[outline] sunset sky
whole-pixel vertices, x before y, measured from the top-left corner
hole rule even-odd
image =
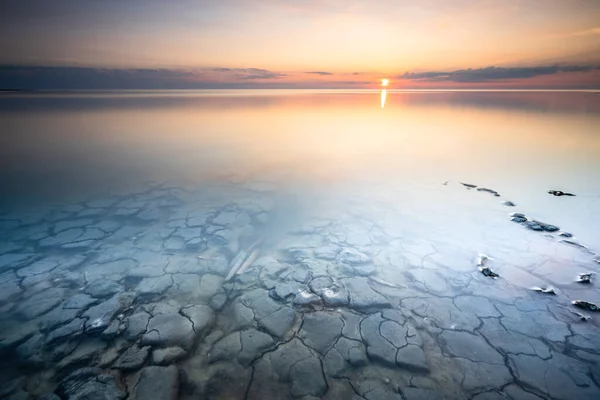
[[[381,78],[391,78],[390,88],[600,88],[600,0],[425,0],[419,1],[385,0],[364,1],[354,0],[132,0],[124,1],[100,0],[4,1],[0,1],[0,87],[47,88],[280,88],[376,88]]]

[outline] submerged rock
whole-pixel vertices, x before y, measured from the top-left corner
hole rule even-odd
[[[185,357],[188,353],[180,347],[169,347],[164,349],[157,349],[153,350],[152,355],[152,363],[159,365],[167,365],[173,362]]]
[[[519,223],[522,223],[527,221],[527,217],[524,214],[520,213],[512,213],[511,215],[510,213],[511,221]]]
[[[559,230],[560,229],[556,226],[542,222],[533,220],[532,222],[538,225],[542,228],[542,230],[549,232],[555,232]]]
[[[163,367],[155,366],[150,366],[143,369],[140,374],[139,380],[132,393],[132,400],[160,399],[163,400],[177,400],[179,389],[179,372],[176,366]]]
[[[82,368],[68,375],[58,386],[57,391],[61,398],[65,398],[71,400],[88,400],[92,399],[113,400],[119,400],[124,399],[127,395],[117,385],[115,378],[111,375],[107,374],[103,374],[101,370],[97,368]]]
[[[129,370],[134,370],[140,368],[148,358],[150,350],[150,346],[141,347],[133,346],[127,350],[122,354],[114,365],[114,367],[118,369]]]
[[[517,205],[511,201],[504,201],[502,204],[506,206],[513,207]]]

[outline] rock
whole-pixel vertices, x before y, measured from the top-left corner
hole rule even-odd
[[[335,378],[345,378],[349,365],[341,354],[336,348],[331,348],[325,355],[323,359],[323,365],[325,373],[327,376]]]
[[[349,292],[350,299],[349,303],[349,307],[357,310],[364,311],[391,307],[390,302],[380,294],[374,291],[369,284],[367,278],[360,278],[348,278],[343,281]]]
[[[218,361],[226,360],[230,360],[236,357],[240,352],[242,348],[240,336],[240,332],[235,332],[228,335],[223,338],[215,343],[212,349],[209,354],[209,362],[214,363]]]
[[[74,350],[60,360],[57,364],[59,369],[63,369],[70,370],[74,367],[85,365],[95,364],[94,359],[100,354],[105,352],[107,345],[105,342],[97,338],[93,339],[81,341]]]
[[[560,229],[556,226],[542,222],[533,220],[533,221],[530,222],[533,224],[537,224],[543,230],[549,232],[555,232],[559,230]],[[538,230],[539,229],[535,229],[530,227],[530,229]]]
[[[62,326],[49,333],[46,340],[48,344],[52,344],[60,341],[69,340],[73,339],[83,334],[85,321],[86,320],[78,318],[65,325]]]
[[[223,284],[224,278],[220,276],[212,274],[206,274],[202,276],[200,286],[198,290],[198,297],[207,301],[213,296],[217,293]]]
[[[13,271],[9,271],[0,275],[0,304],[6,303],[13,299],[17,298],[22,291],[22,290],[19,284],[19,280]]]
[[[396,364],[401,367],[417,372],[428,372],[429,369],[425,355],[423,351],[419,346],[413,344],[409,344],[399,349],[396,355]]]
[[[396,357],[397,349],[390,341],[383,337],[380,331],[380,325],[387,320],[383,319],[379,313],[373,314],[363,320],[360,325],[360,331],[363,339],[367,346],[367,353],[370,359],[380,362],[384,365],[392,367],[396,367]],[[401,332],[395,333],[389,330],[393,327],[388,327],[387,335],[399,338],[401,337]],[[399,331],[402,327],[400,325],[396,324]]]
[[[304,306],[317,305],[321,303],[321,298],[318,296],[305,290],[302,290],[294,297],[293,304],[299,306]]]
[[[242,349],[238,357],[239,362],[244,366],[249,366],[253,361],[261,356],[266,351],[273,347],[275,343],[272,337],[262,332],[252,329],[248,329],[241,332],[240,335]]]
[[[310,395],[317,397],[323,396],[327,391],[328,387],[324,377],[321,365],[318,358],[314,357],[310,357],[293,364],[290,370],[290,393],[295,397]]]
[[[241,328],[254,325],[254,319],[255,315],[253,310],[242,303],[242,302],[237,301],[233,304],[232,311],[235,322],[237,326]]]
[[[275,299],[284,301],[293,300],[294,297],[306,287],[302,284],[294,281],[292,282],[281,282],[277,284],[272,292]]]
[[[95,298],[103,298],[108,297],[116,293],[123,292],[124,288],[118,283],[110,280],[104,279],[97,279],[88,283],[85,288],[84,291]]]
[[[511,201],[504,201],[502,204],[506,206],[513,207],[517,205]]]
[[[544,398],[571,399],[594,399],[598,397],[598,388],[589,376],[590,371],[587,365],[580,361],[559,353],[553,353],[552,357],[548,360],[543,360],[537,357],[524,355],[509,355],[509,364],[514,372],[516,378],[523,384],[542,394]]]
[[[89,225],[93,223],[94,222],[90,219],[71,219],[73,220],[62,221],[55,224],[54,228],[54,232],[56,233],[69,229],[73,228],[77,228]]]
[[[600,312],[600,307],[593,303],[581,300],[575,300],[571,303],[575,306],[579,308],[587,310],[592,311]]]
[[[209,305],[213,310],[218,311],[222,310],[225,306],[228,300],[228,296],[226,292],[222,290],[221,290],[212,297],[209,303]]]
[[[318,258],[330,261],[334,260],[337,257],[341,250],[339,247],[333,245],[329,245],[316,249],[314,252],[315,256]]]
[[[164,293],[167,289],[171,287],[173,283],[173,281],[170,275],[165,274],[165,275],[157,277],[153,277],[145,278],[141,280],[137,287],[137,292],[141,295],[156,295]]]
[[[59,247],[71,243],[75,242],[81,237],[84,232],[84,230],[80,228],[71,228],[58,233],[52,236],[47,237],[39,241],[39,246],[43,248],[48,247],[52,247],[56,246]]]
[[[283,307],[278,310],[264,317],[258,321],[258,324],[271,334],[280,338],[284,336],[294,324],[295,320],[295,312],[291,309],[287,307]]]
[[[290,368],[299,361],[314,356],[306,346],[305,347],[299,339],[294,338],[288,342],[281,345],[275,350],[267,355],[268,359],[270,360],[274,370],[282,381],[290,381]]]
[[[317,313],[306,314],[302,326],[298,335],[306,344],[323,355],[327,353],[332,348],[336,341],[342,333],[343,323],[339,315],[325,312],[315,312]]]
[[[159,209],[152,207],[150,207],[143,210],[135,216],[139,219],[147,223],[152,222],[158,221],[161,217],[161,213]]]
[[[37,256],[34,254],[30,254],[26,253],[22,254],[18,253],[9,253],[0,255],[0,271],[7,270],[13,268],[18,268],[26,264],[33,259]]]
[[[213,219],[212,224],[216,225],[227,226],[231,225],[235,222],[237,218],[237,214],[234,212],[230,212],[224,211],[220,213]]]
[[[114,365],[114,368],[125,370],[135,370],[139,368],[144,364],[147,359],[149,355],[150,350],[150,346],[140,347],[136,346],[132,346],[123,353],[118,359]]]
[[[143,311],[137,313],[133,314],[127,318],[126,323],[127,328],[125,332],[125,338],[130,341],[135,341],[142,334],[146,332],[146,328],[151,315]]]
[[[571,193],[565,192],[558,190],[551,190],[547,192],[555,196],[575,196],[575,195]]]
[[[9,380],[8,382],[2,381],[2,387],[0,387],[0,397],[4,399],[6,398],[11,399],[15,398],[14,393],[21,391],[26,381],[24,377],[20,377]],[[28,396],[24,398],[28,400]],[[13,394],[13,397],[8,395]]]
[[[498,364],[503,365],[504,361],[502,355],[488,345],[486,341],[481,336],[462,331],[451,331],[447,330],[442,332],[438,337],[438,341],[443,344],[444,351],[455,357],[460,357],[475,362],[480,362],[492,364]]]
[[[481,273],[485,276],[493,278],[495,278],[499,277],[499,274],[498,274],[490,269],[490,268],[486,266],[482,266],[478,268]]]
[[[209,379],[205,387],[206,396],[201,398],[212,399],[245,399],[252,376],[252,368],[245,368],[234,362],[221,363],[213,364],[207,372],[209,375]]]
[[[481,191],[489,193],[497,197],[501,196],[500,195],[497,191],[490,189],[486,188],[482,188],[481,187],[477,188],[477,191]]]
[[[16,352],[19,357],[20,362],[27,364],[39,365],[43,363],[42,352],[45,343],[44,336],[38,333],[34,335],[25,342],[21,344],[16,348]]]
[[[51,288],[33,295],[18,304],[16,311],[25,318],[30,320],[41,314],[50,310],[62,302],[64,295],[64,290],[59,288]]]
[[[174,365],[168,367],[150,366],[141,370],[140,376],[137,384],[133,390],[132,396],[132,400],[160,399],[169,400],[177,400],[179,391],[179,371]]]
[[[532,230],[537,231],[542,231],[544,230],[543,227],[536,222],[532,221],[526,221],[525,224],[526,227]]]
[[[53,393],[46,393],[39,397],[38,400],[61,400],[59,396]]]
[[[365,277],[373,275],[376,273],[375,267],[372,265],[358,265],[360,266],[355,266],[353,267],[353,271],[355,275]]]
[[[193,329],[197,335],[204,333],[213,323],[215,318],[215,314],[210,307],[202,305],[192,305],[194,306],[189,306],[182,309],[181,313],[185,316],[191,321],[193,325]]]
[[[125,292],[116,295],[104,302],[90,308],[82,316],[88,318],[85,325],[85,329],[86,333],[91,333],[103,331],[108,327],[114,317],[122,310],[130,306],[133,302],[136,296],[135,293]]]
[[[167,365],[172,363],[183,358],[187,355],[186,351],[179,347],[169,347],[164,349],[156,349],[152,351],[152,363],[158,365]]]
[[[172,314],[162,314],[154,315],[149,321],[146,332],[142,337],[141,344],[163,347],[174,346],[179,346],[187,350],[192,348],[196,335],[194,330],[194,326],[190,320],[184,316],[174,313]]]
[[[119,340],[114,343],[114,345],[104,352],[100,358],[98,365],[99,367],[104,368],[111,366],[119,357],[122,352],[127,349],[129,344],[123,340]]]
[[[109,325],[101,334],[101,337],[106,340],[111,340],[118,336],[119,335],[126,329],[126,325],[124,324],[119,320],[115,319]]]
[[[566,232],[561,232],[557,235],[559,236],[567,238],[572,238],[573,236],[573,234]]]
[[[62,308],[65,309],[75,309],[79,310],[84,309],[91,305],[96,303],[97,300],[86,294],[80,293],[69,298],[63,303]]]
[[[71,400],[120,400],[125,398],[126,394],[118,388],[115,378],[111,375],[107,374],[102,374],[100,369],[95,368],[82,368],[68,375],[59,385],[57,389],[57,394],[63,398]]]
[[[349,302],[348,295],[348,291],[342,286],[333,282],[331,277],[322,277],[317,277],[312,280],[309,285],[312,291],[321,297],[326,305],[330,307],[346,306]]]
[[[18,269],[16,275],[22,278],[26,278],[50,272],[58,267],[59,263],[55,260],[49,259],[43,259],[32,264],[26,267]]]
[[[341,314],[344,322],[342,332],[343,336],[350,339],[358,341],[362,341],[360,330],[360,324],[363,318],[362,316],[351,312],[345,312]]]
[[[338,258],[340,262],[345,263],[351,265],[356,265],[365,264],[371,261],[371,258],[367,255],[354,249],[346,248],[339,253]]]
[[[445,398],[439,394],[435,391],[430,389],[426,389],[411,387],[403,388],[401,390],[404,397],[403,398],[407,400],[442,400]],[[472,399],[481,400],[476,397]]]

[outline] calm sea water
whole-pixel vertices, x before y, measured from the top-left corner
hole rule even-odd
[[[489,187],[536,214],[575,231],[586,243],[600,245],[596,227],[600,221],[600,92],[421,92],[389,91],[383,99],[380,91],[245,91],[136,91],[6,94],[0,96],[0,183],[2,208],[75,200],[152,181],[167,181],[201,186],[203,182],[268,176],[300,195],[308,191],[328,196],[340,193],[341,187],[366,188],[373,183],[413,187],[416,200],[421,186],[463,181]],[[555,198],[545,193],[552,188],[578,194],[573,198]]]
[[[417,398],[473,399],[488,395],[509,398],[598,399],[600,387],[600,319],[593,303],[600,304],[600,234],[600,92],[161,91],[137,92],[5,93],[0,98],[0,397],[37,398],[50,391],[70,399],[101,392],[112,398],[144,399],[157,388],[167,391],[157,397],[182,399],[297,398],[308,394],[321,398]],[[530,224],[511,221],[513,211],[525,214]],[[568,191],[576,196],[551,196],[547,190]],[[172,359],[160,359],[165,347],[177,353]],[[112,375],[94,376],[100,370],[76,370],[99,366]],[[149,364],[174,364],[159,371]]]

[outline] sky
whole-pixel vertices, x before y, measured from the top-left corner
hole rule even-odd
[[[390,78],[392,88],[600,88],[600,0],[268,0],[51,0],[0,0],[0,87],[31,88],[154,88],[376,88],[381,78]]]

